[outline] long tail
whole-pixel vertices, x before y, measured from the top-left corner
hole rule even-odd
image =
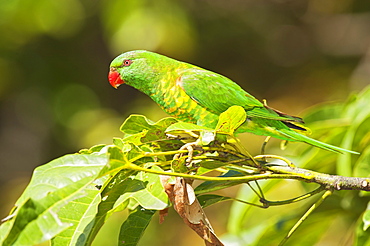
[[[342,153],[346,152],[354,154],[360,154],[360,153],[342,148],[332,145],[316,140],[301,134],[292,130],[288,129],[279,129],[278,132],[294,141],[304,142],[311,145],[330,151],[338,153]]]

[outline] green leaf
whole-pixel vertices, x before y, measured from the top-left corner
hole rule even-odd
[[[127,179],[136,172],[129,170],[122,170],[114,175],[104,186],[102,190],[100,195],[101,199],[97,207],[97,211],[91,219],[88,225],[83,229],[83,233],[78,237],[77,241],[77,245],[90,245],[93,240],[100,229],[104,223],[113,213],[113,212],[123,210],[127,206],[127,202],[123,202],[117,205],[116,203],[118,198],[122,195],[127,186]]]
[[[142,132],[141,132],[134,134],[125,136],[125,138],[121,140],[126,144],[131,143],[135,145],[139,145],[145,142],[145,136],[147,136],[148,132],[148,130],[147,129],[143,129]]]
[[[224,180],[226,181],[208,181],[204,182],[195,188],[195,190],[194,190],[196,194],[200,194],[204,193],[218,190],[226,188],[237,185],[245,182],[243,181],[230,181]],[[221,177],[238,177],[243,176],[241,173],[236,171],[231,170],[226,173],[220,176]]]
[[[102,169],[98,175],[99,179],[93,182],[98,185],[93,187],[96,189],[86,189],[88,195],[69,204],[60,211],[65,221],[75,221],[73,228],[70,228],[59,235],[52,241],[53,245],[79,245],[90,244],[103,224],[111,215],[115,211],[123,210],[126,206],[122,203],[120,206],[113,209],[114,204],[121,194],[125,186],[125,180],[134,172],[130,170],[121,170],[125,163],[126,158],[120,148],[113,146],[107,146],[100,151],[109,154],[109,163]],[[79,211],[79,213],[70,213],[71,209],[74,211]],[[116,173],[111,177],[106,174]],[[102,186],[105,187],[101,190],[97,188]]]
[[[179,122],[170,126],[166,129],[166,133],[177,135],[185,134],[198,138],[197,143],[203,145],[207,145],[211,142],[215,140],[215,131],[212,129],[207,127],[201,126],[195,124],[183,122]]]
[[[161,132],[165,129],[172,124],[176,123],[178,121],[174,118],[169,117],[161,119],[157,122],[154,122],[141,115],[130,115],[121,126],[120,129],[123,132],[127,134],[135,134],[140,133],[144,130],[146,130],[151,131],[154,135],[157,131]]]
[[[331,128],[334,120],[335,122],[333,123],[339,123],[344,121],[340,118],[342,118],[343,108],[343,104],[341,103],[327,103],[323,104],[320,104],[310,107],[308,111],[305,113],[304,118],[305,123],[311,125],[309,126],[316,129],[323,128]],[[340,127],[343,124],[339,124]]]
[[[304,116],[305,121],[312,130],[313,134],[312,138],[338,146],[363,153],[368,145],[370,138],[370,111],[368,106],[370,102],[370,86],[363,90],[360,94],[351,96],[347,103],[324,104],[313,107],[305,118]],[[326,151],[318,151],[317,148],[310,148],[306,145],[301,146],[307,150],[304,153],[300,152],[298,161],[302,167],[313,169],[322,172],[327,172],[331,173],[336,171],[338,175],[349,176],[353,176],[353,163],[358,162],[358,158],[363,158],[358,155],[347,154],[334,155]],[[315,160],[321,160],[319,166]],[[332,165],[336,162],[336,168]]]
[[[166,133],[172,133],[174,134],[179,133],[194,132],[211,131],[215,131],[212,129],[204,126],[200,126],[195,124],[183,122],[178,122],[171,125],[166,129]]]
[[[244,108],[240,106],[231,106],[224,112],[220,114],[218,124],[217,122],[216,131],[219,133],[221,133],[229,135],[233,135],[234,132],[239,126],[245,122],[247,116]]]
[[[29,185],[16,203],[18,207],[14,214],[14,218],[6,222],[9,226],[5,226],[0,229],[0,235],[5,233],[6,237],[3,237],[4,245],[34,245],[50,239],[61,233],[68,236],[61,241],[56,240],[54,245],[65,245],[72,240],[73,235],[75,239],[80,235],[81,231],[74,231],[75,228],[88,224],[85,220],[94,213],[99,202],[97,198],[100,192],[98,188],[105,182],[107,174],[118,171],[122,165],[123,161],[118,161],[112,158],[122,159],[123,156],[119,148],[111,146],[104,146],[99,153],[88,154],[78,155],[80,154],[69,155],[59,158],[35,169],[34,174]],[[74,228],[63,232],[66,228],[71,226]],[[4,227],[7,231],[1,231]]]
[[[94,146],[89,149],[83,149],[79,151],[79,154],[91,154],[96,152],[100,152],[106,145],[105,144],[102,144]]]
[[[358,159],[354,166],[354,176],[359,177],[369,177],[370,175],[370,146],[368,147],[367,147]]]
[[[141,115],[131,115],[121,126],[120,130],[126,134],[123,140],[126,143],[131,143],[138,146],[144,143],[152,142],[158,140],[163,140],[167,139],[165,132],[166,128],[178,121],[174,118],[170,118],[170,117],[162,119],[157,122],[154,122]],[[117,144],[117,138],[114,143]]]
[[[199,175],[200,175],[213,171],[218,168],[223,166],[227,165],[227,163],[219,161],[214,161],[208,160],[210,161],[203,161],[200,163],[200,167],[198,169],[196,174]]]
[[[363,230],[366,231],[370,226],[370,202],[369,202],[366,210],[363,215],[362,219],[363,223]]]
[[[70,202],[64,207],[60,210],[58,214],[61,218],[62,221],[71,223],[73,225],[62,232],[52,239],[52,246],[80,245],[81,239],[86,237],[91,229],[92,224],[91,223],[95,216],[97,212],[97,207],[101,201],[100,190],[96,187],[91,185],[84,190],[88,194],[84,197],[80,198]]]
[[[369,103],[370,93],[370,86],[364,88],[357,96],[353,96],[350,101],[346,104],[346,110],[342,113],[346,114],[344,115],[350,119],[351,119],[352,124],[357,125],[370,115],[370,108],[368,107]]]
[[[139,205],[134,211],[130,213],[130,214],[126,220],[122,225],[120,231],[118,245],[127,246],[131,246],[129,245],[136,246],[139,241],[152,218],[156,211],[157,210],[147,210],[143,208]]]
[[[370,203],[368,203],[367,209],[363,215],[362,220],[361,218],[357,221],[356,226],[356,231],[353,245],[356,246],[369,246],[370,244],[370,230],[368,230],[370,222],[370,212],[369,214],[370,208]]]
[[[122,196],[116,201],[116,206],[130,198],[133,199],[146,209],[153,209],[160,210],[168,207],[169,203],[168,197],[160,181],[159,175],[155,174],[147,173],[143,172],[139,172],[134,178],[125,180],[126,184],[125,189]],[[157,166],[153,166],[152,169],[159,171],[164,171]]]
[[[59,210],[69,202],[77,198],[85,195],[85,194],[82,188],[87,184],[91,177],[86,177],[52,192],[51,192],[42,198],[37,200],[29,198],[20,206],[16,212],[16,216],[14,219],[14,223],[7,237],[4,241],[2,245],[35,245],[50,239],[72,225],[73,224],[63,222],[58,216]],[[32,234],[32,238],[28,236]]]
[[[358,142],[368,133],[370,129],[369,125],[370,121],[370,109],[369,105],[370,101],[370,86],[368,86],[356,97],[352,100],[346,105],[346,109],[343,114],[348,119],[350,119],[351,123],[346,131],[342,142],[341,147],[349,149],[352,149],[357,146],[358,147]],[[352,176],[352,164],[351,166],[352,155],[346,154],[338,157],[337,169],[339,175],[348,176]]]
[[[84,155],[72,154],[61,157],[46,164],[36,168],[29,184],[21,196],[15,204],[19,207],[26,199],[31,198],[34,200],[38,200],[46,196],[50,193],[67,186],[75,182],[88,177],[90,181],[94,180],[97,175],[109,161],[108,156],[105,152],[101,154],[91,155]]]
[[[203,209],[204,208],[212,205],[223,201],[232,200],[232,198],[218,195],[210,194],[204,194],[206,195],[201,195],[197,196],[197,198],[199,202]]]

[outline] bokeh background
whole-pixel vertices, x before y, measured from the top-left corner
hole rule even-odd
[[[212,70],[231,78],[253,95],[260,99],[267,98],[270,106],[292,114],[301,115],[309,106],[328,101],[344,101],[351,92],[357,92],[370,83],[370,1],[358,0],[185,0],[37,0],[0,0],[0,188],[2,192],[0,199],[0,216],[5,217],[19,195],[27,184],[34,168],[57,157],[102,143],[111,143],[112,137],[120,137],[119,126],[130,113],[140,113],[156,121],[166,115],[148,97],[127,86],[123,86],[117,91],[108,85],[107,76],[110,61],[121,52],[137,49],[147,49]],[[174,233],[185,230],[183,235],[175,235],[187,244],[196,237],[186,228],[161,225],[166,231],[170,230]],[[218,222],[221,233],[223,220],[227,219],[227,213]],[[251,146],[251,153],[260,148]],[[172,221],[182,222],[173,215]]]

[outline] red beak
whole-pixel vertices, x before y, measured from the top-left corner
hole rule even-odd
[[[119,85],[126,83],[121,79],[120,75],[117,71],[116,68],[112,67],[111,66],[110,71],[108,75],[108,79],[112,87],[113,87],[117,89]]]

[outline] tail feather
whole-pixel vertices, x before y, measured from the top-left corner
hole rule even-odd
[[[284,124],[290,128],[295,130],[298,131],[305,132],[306,134],[308,133],[309,135],[310,131],[308,128],[307,128],[299,124],[287,121],[280,121]]]
[[[288,118],[285,120],[287,121],[291,121],[301,123],[303,124],[304,123],[303,119],[297,116],[290,115],[288,114],[273,108],[267,105],[266,101],[264,105],[264,106],[269,109],[273,111],[279,115],[280,116]]]
[[[357,152],[353,151],[342,148],[329,144],[322,142],[296,132],[289,129],[279,129],[278,132],[294,141],[304,142],[311,145],[330,151],[343,154],[345,152],[355,154],[360,154]]]

